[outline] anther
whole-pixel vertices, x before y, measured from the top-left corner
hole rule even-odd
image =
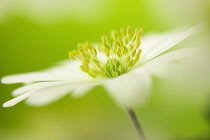
[[[128,39],[131,35],[131,27],[129,25],[127,28],[127,34],[126,36]]]
[[[87,59],[85,58],[84,58],[83,57],[82,61],[88,64],[91,62]]]
[[[130,44],[129,49],[129,51],[132,51],[134,47],[132,44]]]
[[[117,64],[117,59],[112,59],[112,64],[115,65]]]
[[[118,73],[116,72],[112,72],[112,74],[114,77],[118,76]]]
[[[122,35],[123,36],[127,35],[126,34],[123,28],[122,29],[121,27],[120,32]]]
[[[103,36],[101,40],[102,40],[102,44],[96,44],[96,48],[89,43],[87,42],[83,44],[78,44],[78,49],[77,51],[73,51],[69,53],[69,57],[73,60],[76,60],[81,62],[82,63],[80,67],[80,69],[84,72],[88,73],[91,77],[95,78],[104,77],[113,77],[118,76],[131,70],[132,67],[139,61],[142,50],[138,48],[140,47],[141,41],[140,40],[143,33],[143,29],[136,29],[133,33],[131,27],[127,27],[124,31],[124,29],[120,29],[120,34],[113,30],[111,34],[112,42],[109,43],[106,36]],[[105,54],[107,59],[106,62],[100,60],[99,56],[98,55],[98,51]]]
[[[134,62],[133,58],[132,61],[131,59],[128,65],[130,67],[132,67],[134,63]]]
[[[88,72],[88,68],[84,67],[86,66],[81,65],[80,67],[83,72]]]
[[[123,69],[122,65],[119,65],[118,69],[121,73],[123,70]]]
[[[116,31],[112,31],[111,35],[114,40],[117,40],[118,36],[117,32]]]
[[[136,51],[136,50],[135,48],[132,52],[131,56],[134,57],[135,57]]]

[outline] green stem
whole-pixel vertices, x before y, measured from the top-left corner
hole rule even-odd
[[[146,138],[143,131],[139,121],[138,120],[138,119],[133,109],[127,108],[126,109],[134,126],[137,133],[139,137],[139,140],[146,140]]]

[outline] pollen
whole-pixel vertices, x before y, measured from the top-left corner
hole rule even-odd
[[[70,59],[78,61],[81,63],[80,68],[83,72],[85,72],[90,76],[94,78],[111,77],[115,77],[121,75],[130,71],[135,65],[135,64],[139,61],[142,50],[140,47],[141,41],[141,37],[143,33],[143,28],[140,29],[136,28],[133,32],[131,27],[130,26],[126,28],[128,29],[120,29],[120,32],[114,31],[112,31],[110,36],[109,38],[105,36],[102,37],[102,42],[99,44],[93,44],[95,45],[88,43],[78,44],[78,49],[70,52],[69,51],[69,55]],[[101,56],[106,59],[105,60],[100,57]]]

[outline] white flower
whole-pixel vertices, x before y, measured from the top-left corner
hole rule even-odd
[[[177,65],[170,62],[185,59],[191,51],[192,48],[186,48],[162,54],[167,50],[173,47],[180,42],[198,31],[200,31],[201,25],[199,25],[184,31],[177,31],[164,34],[155,34],[146,36],[141,38],[142,34],[142,29],[136,30],[133,34],[129,26],[126,31],[121,30],[121,35],[119,35],[114,31],[112,35],[113,39],[113,45],[110,44],[106,37],[102,38],[102,45],[95,44],[94,46],[88,43],[78,45],[78,51],[74,51],[70,52],[70,57],[72,60],[61,62],[58,66],[41,71],[14,75],[3,77],[1,81],[6,84],[23,83],[26,85],[13,91],[12,95],[18,96],[2,105],[5,107],[10,107],[27,98],[26,102],[30,105],[39,106],[48,104],[70,93],[75,97],[80,97],[97,85],[101,85],[105,87],[113,98],[119,103],[124,106],[131,107],[143,104],[148,98],[151,91],[152,82],[151,75],[162,76],[168,76],[167,71]]]

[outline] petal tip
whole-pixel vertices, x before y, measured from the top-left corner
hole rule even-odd
[[[9,83],[6,77],[2,77],[4,78],[1,78],[0,82],[4,84],[8,84]]]
[[[12,76],[4,76],[6,77],[2,77],[0,81],[1,83],[6,84],[11,84],[16,83],[18,82],[14,82],[16,81],[10,77]]]
[[[6,107],[10,107],[14,105],[12,105],[8,102],[7,102],[2,105],[2,106],[6,108]]]

